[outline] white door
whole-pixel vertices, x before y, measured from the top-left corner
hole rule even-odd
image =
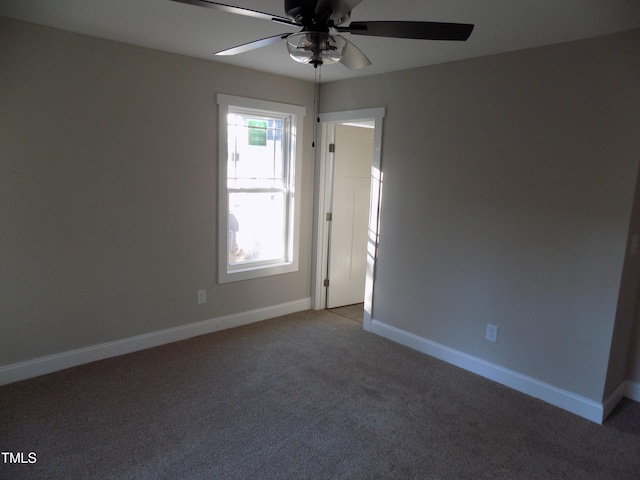
[[[337,124],[335,132],[335,147],[333,173],[332,218],[329,245],[329,251],[327,307],[331,308],[364,302],[369,211],[374,134],[374,129],[347,125]]]

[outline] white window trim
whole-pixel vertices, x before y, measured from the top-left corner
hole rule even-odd
[[[302,137],[305,108],[301,106],[261,100],[222,94],[217,94],[217,101],[219,108],[218,120],[219,124],[218,182],[218,283],[225,283],[288,273],[297,271],[299,267],[299,238],[301,201],[299,192],[301,181]],[[227,171],[227,160],[228,156],[227,141],[227,116],[230,106],[251,109],[268,113],[274,112],[291,114],[292,138],[294,156],[293,216],[290,235],[291,241],[290,261],[275,264],[263,265],[249,265],[245,268],[228,270],[228,245],[229,241]]]

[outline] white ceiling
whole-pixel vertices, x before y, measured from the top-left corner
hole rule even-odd
[[[640,0],[364,0],[352,12],[352,21],[385,20],[410,20],[473,23],[476,27],[467,42],[452,42],[411,40],[344,35],[369,57],[373,64],[361,70],[350,70],[339,64],[322,67],[322,82],[374,74],[552,44],[640,28]],[[298,64],[288,57],[284,42],[233,57],[214,57],[214,52],[254,40],[284,32],[296,32],[291,28],[262,20],[174,2],[169,0],[0,0],[0,15],[94,36],[312,81],[315,73],[313,66]],[[226,3],[277,15],[284,16],[284,0],[221,0]]]

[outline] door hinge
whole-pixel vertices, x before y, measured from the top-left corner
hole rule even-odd
[[[332,213],[328,212],[330,213],[326,213],[326,221],[332,221]]]
[[[333,143],[329,144],[329,153],[335,153],[335,145],[336,144]]]
[[[329,285],[329,279],[325,279],[323,285],[325,286],[323,287],[328,287]]]

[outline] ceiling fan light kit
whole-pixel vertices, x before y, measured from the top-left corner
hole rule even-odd
[[[292,59],[300,63],[311,64],[315,67],[336,63],[340,61],[347,43],[345,39],[338,35],[330,35],[329,33],[315,32],[303,32],[290,35],[286,38],[287,49]]]
[[[286,18],[245,8],[232,6],[208,0],[172,0],[176,2],[210,8],[223,12],[241,15],[269,21],[292,27],[302,27],[301,32],[293,34],[285,33],[253,41],[218,52],[215,55],[235,55],[266,46],[285,39],[289,54],[293,60],[316,67],[340,62],[349,69],[361,69],[371,64],[368,58],[355,45],[344,38],[340,33],[349,33],[355,35],[427,40],[466,41],[475,26],[471,24],[406,21],[364,21],[352,22],[346,26],[341,26],[350,20],[351,12],[362,0],[284,0]]]

